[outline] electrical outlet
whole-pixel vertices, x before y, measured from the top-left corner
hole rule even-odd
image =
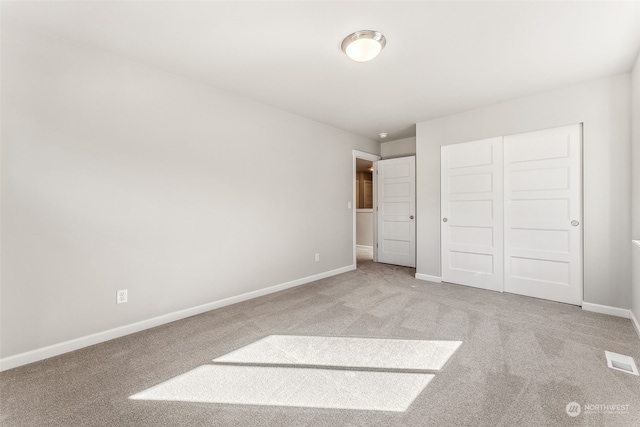
[[[118,290],[117,293],[117,304],[126,303],[128,298],[127,291],[127,289],[123,289],[125,290]]]
[[[320,259],[320,257],[319,253],[316,253],[315,256],[315,260],[317,263]]]

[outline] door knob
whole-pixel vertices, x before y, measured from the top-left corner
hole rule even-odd
[[[411,214],[410,219],[414,219],[414,216],[412,215]]]
[[[446,222],[449,220],[447,218],[443,218],[443,222],[447,223]]]
[[[580,224],[579,221],[575,220],[572,220],[571,223],[572,226],[578,226]]]

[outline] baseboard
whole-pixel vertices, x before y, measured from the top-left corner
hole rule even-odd
[[[262,289],[227,298],[186,309],[170,313],[116,328],[52,345],[0,359],[0,372],[73,351],[151,328],[196,315],[219,308],[295,287],[340,274],[355,270],[355,264],[299,279]]]
[[[639,339],[640,339],[640,323],[636,317],[635,316],[632,310],[629,311],[630,315],[630,318],[633,326]]]
[[[630,318],[630,309],[625,309],[597,304],[589,303],[582,301],[582,309],[587,311],[610,315],[618,317],[626,318]]]
[[[361,245],[356,245],[357,248],[369,249],[373,249],[373,246]]]
[[[428,275],[419,273],[416,273],[415,276],[416,279],[427,281],[435,283],[441,283],[442,281],[441,277]]]

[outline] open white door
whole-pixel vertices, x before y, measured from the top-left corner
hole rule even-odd
[[[503,291],[503,192],[502,137],[445,146],[441,147],[441,211],[442,281],[461,284],[497,291]]]
[[[580,124],[504,137],[505,185],[505,291],[572,304],[580,305],[582,301],[582,200],[581,149],[582,129]]]
[[[377,262],[411,267],[415,267],[416,239],[415,214],[415,156],[385,160],[381,160],[376,163],[377,173]]]

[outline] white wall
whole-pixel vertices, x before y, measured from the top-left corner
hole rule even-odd
[[[586,302],[626,309],[630,308],[631,283],[630,266],[631,205],[630,198],[630,76],[626,74],[512,101],[417,124],[417,227],[418,231],[417,254],[417,273],[440,277],[440,146],[491,137],[525,132],[576,123],[584,123],[584,269],[584,298]]]
[[[382,159],[387,159],[401,157],[412,156],[416,154],[416,137],[412,137],[403,139],[381,143],[381,147],[380,151]]]
[[[104,53],[4,25],[2,29],[2,256],[1,357],[7,357],[177,311],[352,265],[352,212],[346,205],[352,198],[352,149],[379,153],[379,143]],[[115,290],[128,288],[129,303],[115,305]],[[299,180],[313,170],[312,179]],[[321,262],[314,262],[314,253],[319,252]]]
[[[632,239],[636,240],[640,240],[640,54],[631,73],[632,122],[632,219]],[[632,311],[636,321],[640,321],[640,247],[634,247],[635,255],[632,267],[633,284],[632,297]],[[640,336],[640,330],[638,332]]]
[[[356,212],[356,244],[364,246],[373,246],[373,237],[374,227],[373,216],[373,212],[371,209],[370,212]]]

